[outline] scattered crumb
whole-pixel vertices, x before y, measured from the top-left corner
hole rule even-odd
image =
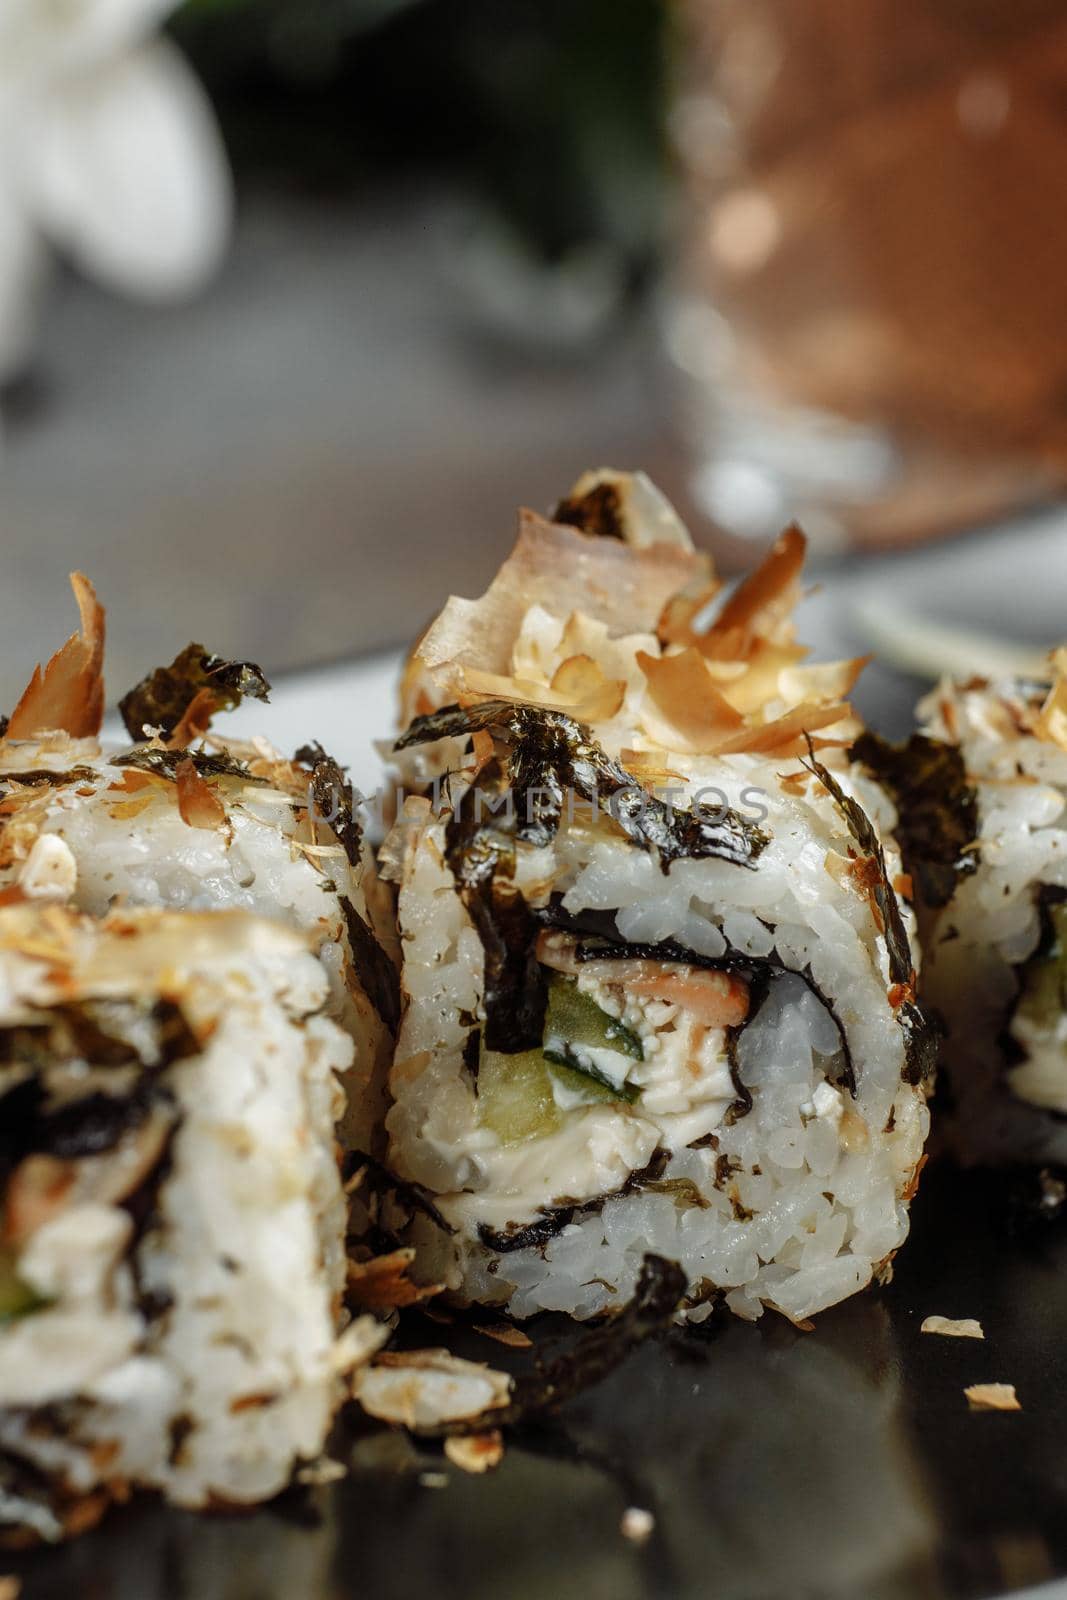
[[[303,1467],[296,1472],[297,1481],[304,1485],[321,1486],[342,1479],[347,1475],[347,1470],[343,1463],[324,1457]],[[0,1600],[4,1597],[0,1592]]]
[[[447,1438],[444,1447],[445,1456],[456,1466],[469,1473],[480,1474],[498,1466],[504,1455],[502,1436],[497,1429],[485,1433]]]
[[[511,1323],[500,1322],[489,1325],[475,1324],[475,1331],[506,1346],[518,1349],[532,1349],[532,1341],[523,1331]]]
[[[426,1471],[419,1475],[419,1482],[422,1487],[434,1489],[443,1489],[448,1487],[449,1479],[446,1473],[434,1471]]]
[[[964,1391],[971,1409],[976,1410],[1018,1411],[1022,1409],[1017,1397],[1014,1385],[1002,1383],[986,1383],[969,1386]]]
[[[414,1431],[437,1428],[444,1423],[474,1418],[508,1404],[512,1379],[488,1366],[459,1359],[442,1349],[423,1349],[406,1352],[385,1352],[378,1355],[373,1365],[357,1369],[352,1387],[353,1393],[366,1412],[381,1420],[400,1423]]]
[[[365,1311],[383,1312],[417,1303],[440,1293],[442,1286],[437,1284],[416,1284],[409,1275],[416,1253],[409,1247],[363,1261],[349,1260],[347,1267],[349,1297]]]
[[[0,1600],[17,1600],[21,1592],[21,1579],[15,1576],[0,1576]]]
[[[952,1337],[984,1339],[984,1334],[981,1324],[974,1318],[952,1319],[939,1315],[932,1315],[925,1318],[921,1325],[921,1332]]]
[[[655,1528],[655,1518],[649,1510],[636,1507],[629,1507],[624,1511],[620,1523],[620,1530],[624,1538],[638,1544],[643,1544],[649,1539]]]

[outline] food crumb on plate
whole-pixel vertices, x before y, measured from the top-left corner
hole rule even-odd
[[[0,1576],[0,1600],[17,1600],[21,1592],[21,1581],[18,1577],[10,1575]]]
[[[347,1474],[347,1468],[340,1462],[324,1457],[299,1469],[296,1476],[298,1482],[305,1485],[318,1487],[343,1479]],[[0,1592],[0,1600],[4,1599]]]
[[[964,1391],[971,1410],[1021,1411],[1021,1405],[1017,1397],[1014,1385],[1003,1383],[985,1383],[968,1386]]]
[[[938,1315],[930,1315],[925,1318],[921,1325],[921,1332],[951,1337],[984,1339],[984,1332],[980,1323],[974,1318],[953,1319]]]
[[[511,1348],[522,1349],[532,1349],[532,1342],[528,1335],[515,1325],[507,1322],[500,1322],[492,1324],[475,1324],[475,1331],[482,1335]]]
[[[502,1437],[497,1429],[480,1434],[451,1437],[445,1440],[444,1451],[447,1459],[466,1473],[481,1474],[496,1467],[503,1458],[504,1449]]]
[[[639,1544],[645,1543],[651,1536],[655,1527],[655,1518],[649,1510],[636,1507],[628,1507],[623,1513],[620,1523],[620,1530],[624,1538]]]

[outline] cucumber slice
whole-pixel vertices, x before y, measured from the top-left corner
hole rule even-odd
[[[44,1308],[49,1302],[18,1277],[14,1261],[7,1252],[0,1253],[0,1326]]]
[[[579,990],[576,979],[554,972],[550,978],[544,1038],[554,1044],[559,1039],[571,1046],[588,1047],[610,1050],[636,1061],[644,1061],[643,1045],[637,1034],[599,1007],[589,995]]]
[[[549,1069],[540,1049],[512,1055],[488,1051],[482,1047],[478,1070],[478,1108],[480,1121],[507,1144],[553,1133],[560,1126],[560,1113],[555,1102]]]
[[[1015,1014],[1036,1026],[1054,1030],[1060,1015],[1067,1006],[1067,903],[1060,902],[1047,907],[1048,935],[1037,952],[1025,965],[1022,972],[1022,987]]]

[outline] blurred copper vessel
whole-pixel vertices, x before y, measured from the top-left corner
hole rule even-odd
[[[685,192],[678,287],[669,316],[669,346],[686,384],[686,429],[696,460],[693,488],[704,509],[730,531],[760,538],[797,514],[826,548],[919,539],[1052,498],[1067,477],[1067,6],[1063,0],[683,0],[678,9],[678,90],[672,125]]]

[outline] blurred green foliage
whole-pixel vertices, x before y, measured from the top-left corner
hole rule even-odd
[[[322,191],[424,174],[473,191],[547,262],[589,242],[609,243],[639,278],[655,256],[662,200],[665,0],[189,0],[174,19],[174,30],[215,100],[239,176],[247,183],[262,179]]]

